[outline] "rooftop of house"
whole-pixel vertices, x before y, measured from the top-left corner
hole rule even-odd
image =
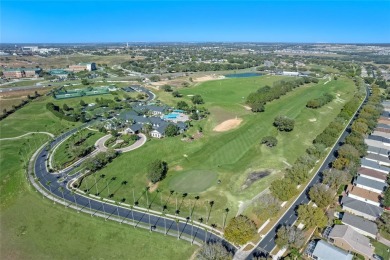
[[[387,184],[382,182],[377,181],[360,176],[358,176],[355,181],[355,183],[360,185],[372,188],[378,190],[384,191],[387,186]]]
[[[364,231],[373,235],[376,235],[378,232],[378,228],[376,224],[376,223],[373,222],[365,219],[361,217],[345,212],[344,214],[343,212],[342,223],[343,223],[350,226]]]
[[[378,131],[374,130],[372,133],[372,135],[381,136],[385,137],[386,138],[390,139],[390,133],[382,132],[383,131]]]
[[[343,225],[335,225],[329,235],[329,238],[334,239],[342,239],[347,243],[348,243],[351,248],[355,251],[364,255],[367,256],[371,257],[373,253],[373,249],[370,245],[370,240],[353,229],[349,226]],[[335,258],[333,259],[337,259],[339,258]]]
[[[347,188],[347,190],[348,194],[349,194],[362,198],[375,202],[380,203],[381,198],[381,194],[358,187],[351,184],[349,184]]]
[[[378,122],[377,127],[383,128],[390,129],[390,126],[387,124],[379,123]]]
[[[343,196],[342,201],[341,200],[342,205],[346,207],[354,210],[371,216],[377,218],[383,213],[383,209],[374,205],[357,200],[353,198],[351,198],[347,196]]]
[[[364,158],[361,159],[361,165],[364,167],[365,166],[376,169],[382,171],[390,172],[390,168],[385,166],[379,165],[379,163],[369,160],[368,160]]]
[[[390,144],[390,139],[388,138],[383,137],[381,136],[373,135],[369,135],[367,138],[367,139],[372,140],[378,141],[383,143],[387,143]]]
[[[381,127],[378,125],[375,129],[375,131],[378,131],[386,133],[390,133],[390,128],[385,128]]]
[[[388,157],[377,154],[372,153],[368,153],[365,157],[367,159],[376,161],[388,164],[390,164],[390,161]]]
[[[370,176],[374,178],[380,179],[384,181],[386,181],[387,177],[387,174],[385,173],[370,169],[362,167],[358,169],[358,173],[361,174],[368,176]]]
[[[367,151],[370,153],[380,154],[381,155],[388,156],[388,154],[389,150],[382,148],[372,146],[368,146]]]
[[[332,260],[336,259],[341,260],[352,260],[353,256],[347,252],[332,245],[320,239],[317,243],[312,255],[317,257],[317,259],[326,260]]]

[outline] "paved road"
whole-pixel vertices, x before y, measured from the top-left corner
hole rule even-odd
[[[37,189],[42,193],[49,193],[53,195],[48,197],[57,200],[64,200],[70,207],[77,207],[82,211],[94,212],[90,215],[100,216],[104,215],[109,218],[121,218],[124,223],[132,223],[138,226],[141,224],[146,225],[153,231],[172,235],[173,234],[179,238],[183,238],[183,234],[186,234],[185,240],[197,241],[195,239],[202,241],[220,241],[234,253],[236,248],[218,235],[210,232],[210,227],[207,231],[202,227],[185,220],[178,221],[160,216],[115,205],[99,200],[95,199],[72,192],[68,186],[73,181],[80,177],[81,173],[79,173],[74,176],[67,175],[73,168],[66,169],[58,173],[53,174],[48,172],[46,167],[49,153],[44,146],[37,153],[33,168],[35,175],[41,186]],[[71,130],[57,137],[49,144],[50,150],[60,142],[68,137],[80,129],[87,127],[91,122]],[[143,88],[143,91],[149,95],[148,100],[153,100],[156,96],[150,91]]]
[[[336,152],[343,143],[346,137],[349,133],[351,124],[356,118],[357,114],[360,110],[362,105],[361,105],[338,140],[336,144],[331,151],[326,159],[309,184],[303,192],[299,196],[273,228],[272,228],[260,242],[257,247],[247,259],[252,259],[253,254],[257,256],[270,253],[276,247],[275,240],[276,232],[279,227],[283,225],[291,226],[298,218],[296,211],[297,207],[302,204],[307,204],[310,200],[308,194],[308,192],[312,186],[316,184],[321,182],[321,175],[323,171],[330,168],[332,163],[336,158],[335,156]],[[366,90],[365,102],[368,98],[368,90]]]
[[[113,149],[116,151],[122,153],[128,152],[133,150],[137,149],[146,143],[147,139],[147,137],[143,134],[138,134],[139,138],[136,142],[129,146],[123,148]],[[95,143],[95,147],[100,151],[106,152],[108,149],[104,144],[111,136],[111,134],[107,134],[109,135],[104,136],[96,141]]]

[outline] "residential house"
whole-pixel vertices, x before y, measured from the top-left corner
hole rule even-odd
[[[349,198],[350,197],[375,206],[380,207],[381,201],[381,194],[358,187],[350,184],[347,188],[346,192]]]
[[[364,256],[366,260],[367,259],[371,259],[374,253],[374,248],[372,247],[368,238],[360,234],[353,229],[349,226],[345,225],[335,225],[332,230],[329,234],[328,238],[331,243],[343,249],[348,251],[352,251]],[[337,257],[333,259],[338,259]]]
[[[370,169],[362,167],[358,169],[358,175],[368,179],[370,179],[384,183],[386,183],[387,178],[387,174],[385,173]]]
[[[385,149],[390,149],[390,140],[386,138],[380,136],[376,136],[370,135],[368,137],[364,139],[364,141],[368,146],[372,146]]]
[[[390,137],[390,133],[387,133],[379,131],[374,130],[371,134],[371,135],[383,137],[389,139]]]
[[[383,209],[379,207],[347,196],[343,196],[342,200],[341,201],[342,209],[348,212],[356,215],[361,216],[367,219],[374,221],[383,214]]]
[[[130,126],[125,129],[125,132],[132,134],[136,134],[140,133],[142,129],[142,125],[140,124],[134,124]]]
[[[369,153],[377,154],[383,156],[387,157],[388,159],[389,155],[389,151],[390,150],[381,148],[370,146],[368,146],[367,151]]]
[[[378,229],[377,224],[373,222],[365,219],[361,217],[353,215],[349,213],[345,212],[343,215],[342,219],[342,223],[349,226],[359,233],[365,236],[372,237],[370,238],[376,239],[376,237],[378,233]]]
[[[387,117],[382,117],[382,116],[378,119],[378,123],[385,124],[390,124],[390,119]]]
[[[150,134],[152,137],[159,138],[165,137],[165,132],[167,125],[163,124],[165,125],[162,125],[151,131]]]
[[[390,161],[388,157],[376,154],[370,153],[368,153],[364,158],[368,160],[370,160],[376,162],[380,165],[387,166],[389,167],[390,165]]]
[[[305,251],[305,254],[312,259],[321,260],[351,260],[353,259],[353,255],[328,243],[322,240],[317,240],[319,241],[311,241]]]
[[[385,183],[370,179],[366,178],[362,176],[357,176],[357,177],[354,182],[354,186],[355,185],[360,188],[380,194],[380,193],[384,192],[387,187],[387,184]]]
[[[376,171],[379,171],[384,173],[387,174],[390,172],[390,168],[389,167],[383,166],[376,162],[362,158],[361,161],[361,166],[365,168],[372,169]]]
[[[375,129],[375,131],[378,131],[386,133],[390,133],[390,128],[386,128],[377,126]]]

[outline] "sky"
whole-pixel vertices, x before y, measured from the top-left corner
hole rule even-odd
[[[337,43],[390,43],[390,0],[350,1],[248,1],[138,1],[126,0],[118,1],[88,0],[81,1],[71,0],[66,1],[28,0],[0,0],[0,43],[83,43],[106,42],[280,42]]]

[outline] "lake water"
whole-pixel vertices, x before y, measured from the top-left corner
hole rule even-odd
[[[238,78],[251,77],[260,76],[263,74],[253,72],[250,72],[246,73],[240,73],[228,74],[224,76],[227,78]]]

